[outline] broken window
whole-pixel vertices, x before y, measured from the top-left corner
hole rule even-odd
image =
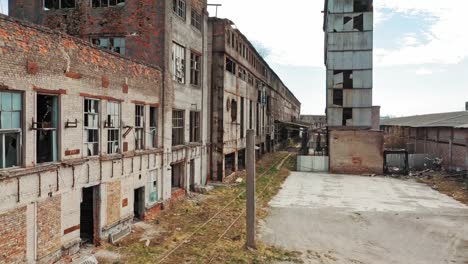
[[[97,38],[92,38],[92,43],[95,45],[99,46],[100,48],[107,49],[114,52],[124,55],[125,55],[125,38],[123,37],[101,37]]]
[[[245,69],[241,67],[239,67],[238,72],[238,77],[243,80],[246,80],[247,76],[247,73]]]
[[[158,178],[158,171],[156,170],[154,170],[149,172],[149,184],[148,182],[149,188],[149,201],[151,202],[155,202],[159,199],[158,194],[158,186],[157,182]]]
[[[185,83],[185,48],[177,43],[173,42],[172,53],[172,62],[173,80],[174,80],[180,83]]]
[[[248,83],[253,86],[254,84],[254,77],[250,74],[248,74]]]
[[[92,0],[92,7],[101,7],[118,6],[124,6],[125,4],[125,0]]]
[[[20,93],[2,92],[0,94],[0,168],[6,168],[19,166],[21,158],[20,154],[22,130],[21,120],[22,108],[22,101]]]
[[[120,104],[115,102],[107,102],[107,119],[104,126],[108,129],[108,140],[107,153],[109,154],[120,153]]]
[[[181,110],[173,110],[172,125],[172,144],[173,146],[182,145],[184,144],[184,119],[185,111]]]
[[[36,157],[37,163],[52,162],[58,160],[57,139],[58,115],[58,96],[47,95],[37,94],[37,105],[36,109],[37,119],[37,129],[36,138],[37,142],[36,153]]]
[[[199,142],[200,140],[200,112],[191,111],[190,114],[190,142]]]
[[[343,106],[343,90],[339,89],[333,89],[333,105]]]
[[[84,155],[89,156],[95,156],[99,154],[99,136],[100,132],[99,121],[99,100],[91,99],[85,99],[84,102],[84,149],[85,147]]]
[[[201,25],[202,17],[200,13],[196,10],[192,8],[191,13],[191,25],[196,28],[196,29],[201,30]]]
[[[135,150],[139,150],[144,149],[144,138],[145,134],[144,134],[145,106],[143,105],[135,105]]]
[[[359,15],[354,17],[353,20],[353,29],[360,31],[363,31],[364,29],[364,15],[362,14]]]
[[[191,73],[190,78],[190,82],[192,85],[199,86],[200,84],[200,75],[201,57],[199,54],[192,52],[191,51],[190,70]]]
[[[244,114],[244,99],[242,96],[240,99],[240,138],[244,138],[244,125],[245,121]]]
[[[185,20],[186,14],[186,1],[184,0],[173,0],[173,10],[177,15]]]
[[[226,59],[226,71],[230,72],[235,75],[236,73],[236,65],[231,59],[227,58]]]
[[[62,9],[69,8],[75,8],[76,5],[75,0],[44,0],[44,9],[47,10],[55,9],[59,9],[64,8]]]
[[[351,108],[343,108],[343,114],[342,125],[344,126],[348,126],[352,124],[353,114],[353,109]]]
[[[237,101],[233,99],[231,101],[231,116],[232,122],[236,122],[237,120]]]
[[[153,148],[157,148],[158,146],[158,135],[157,131],[158,127],[158,108],[156,107],[150,107],[150,146]]]
[[[368,12],[372,11],[373,7],[372,7],[373,5],[372,0],[354,0],[353,7],[353,12]]]
[[[334,88],[351,89],[355,88],[353,86],[353,71],[351,70],[336,70],[332,73],[334,74],[333,87]]]

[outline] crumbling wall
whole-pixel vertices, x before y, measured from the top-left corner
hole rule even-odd
[[[380,131],[358,130],[345,131],[343,130],[331,130],[329,135],[330,139],[329,146],[330,150],[330,169],[331,173],[344,174],[383,174],[383,133]]]

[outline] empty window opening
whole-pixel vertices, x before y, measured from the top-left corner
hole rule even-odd
[[[144,138],[145,134],[144,132],[145,112],[145,106],[143,105],[135,105],[135,148],[136,150],[140,150],[144,149]]]
[[[196,10],[192,8],[191,13],[191,25],[196,28],[196,29],[201,30],[201,25],[202,17],[200,13]]]
[[[154,171],[150,171],[149,176],[148,191],[149,189],[149,200],[152,204],[153,203],[159,200],[158,187],[158,175],[157,170],[152,170]]]
[[[191,111],[190,114],[190,142],[199,142],[200,140],[200,112]]]
[[[227,71],[235,75],[236,73],[236,65],[231,59],[227,58],[226,58],[226,71]]]
[[[19,166],[21,158],[20,154],[21,146],[22,127],[21,123],[22,107],[22,102],[21,93],[0,92],[0,168],[6,168]]]
[[[172,165],[171,175],[172,191],[183,188],[184,184],[184,167],[183,163],[177,163],[179,164],[174,164]]]
[[[173,111],[172,124],[172,144],[173,146],[182,145],[184,144],[184,119],[185,111],[181,110],[175,110]]]
[[[150,107],[150,146],[153,148],[157,148],[158,146],[158,108],[156,107]]]
[[[194,192],[195,190],[195,161],[193,158],[191,161],[190,159],[189,166],[190,172],[189,179],[189,183],[190,191]]]
[[[235,172],[235,153],[230,154],[226,155],[225,156],[225,176],[227,177],[231,175],[231,174]]]
[[[353,19],[353,29],[360,31],[363,31],[364,29],[364,17],[362,13],[361,15],[355,16]]]
[[[343,106],[343,90],[339,89],[334,89],[333,92],[333,105]]]
[[[91,40],[93,44],[98,46],[101,48],[109,50],[120,54],[125,55],[126,48],[125,47],[125,38],[123,37],[101,37],[97,38],[92,38],[92,40]]]
[[[333,88],[353,89],[353,71],[351,70],[346,70],[342,71],[340,70],[336,70],[338,71],[334,71],[334,83]]]
[[[90,156],[94,156],[99,154],[99,136],[100,132],[99,121],[99,101],[94,99],[85,99],[84,102],[84,144],[85,152],[84,150],[85,155]]]
[[[353,113],[353,109],[351,108],[343,108],[343,126],[348,126],[352,125]]]
[[[231,102],[231,118],[232,122],[236,122],[237,120],[237,101],[234,99],[232,99]]]
[[[247,73],[245,69],[241,67],[239,67],[238,72],[238,77],[243,80],[245,81],[247,78]]]
[[[76,4],[76,1],[74,0],[44,0],[44,8],[45,10],[67,8],[75,8]]]
[[[244,150],[240,150],[238,153],[238,170],[243,171],[241,170],[245,170],[245,148]]]
[[[368,12],[372,11],[373,7],[373,1],[371,0],[354,0],[353,7],[353,11],[356,12]]]
[[[201,57],[199,54],[192,52],[191,51],[190,70],[191,73],[190,78],[190,82],[191,84],[196,86],[200,86],[200,75]]]
[[[244,99],[242,96],[240,99],[240,138],[244,138],[245,136],[245,131],[244,133],[245,127],[245,118],[244,107],[245,109],[244,103]]]
[[[82,194],[80,208],[80,237],[83,243],[93,243],[95,239],[95,225],[97,218],[95,214],[97,212],[96,208],[97,200],[99,189],[98,187],[91,187],[82,189]]]
[[[125,0],[92,0],[92,7],[102,7],[119,6],[124,6],[125,4]]]
[[[58,160],[57,145],[58,145],[57,141],[58,113],[58,96],[43,95],[39,94],[37,96],[37,107],[36,111],[37,117],[37,126],[36,141],[37,139],[36,155],[37,163],[52,162]]]
[[[186,14],[186,1],[184,0],[173,0],[173,11],[180,17],[185,20]]]
[[[134,218],[138,219],[139,220],[143,220],[144,216],[145,208],[145,202],[144,187],[140,187],[142,188],[135,189],[134,192],[134,203],[133,207],[134,211]]]
[[[120,104],[115,102],[107,102],[107,119],[105,122],[105,126],[108,130],[107,154],[120,153]]]
[[[185,48],[182,46],[174,42],[172,48],[172,64],[173,80],[174,80],[180,83],[185,83]]]
[[[352,17],[348,16],[344,16],[343,20],[343,24],[346,24],[352,21],[354,19]]]

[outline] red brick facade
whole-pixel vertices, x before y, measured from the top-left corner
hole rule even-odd
[[[59,194],[58,196],[52,197],[38,203],[37,212],[37,230],[38,234],[37,241],[37,250],[38,260],[48,256],[50,254],[59,251],[61,247],[61,197]]]
[[[26,206],[20,208],[9,211],[0,215],[0,263],[24,263],[26,258]]]

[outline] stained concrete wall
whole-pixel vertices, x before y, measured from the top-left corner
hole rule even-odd
[[[352,131],[336,130],[330,130],[329,133],[330,140],[329,144],[330,158],[330,172],[340,174],[383,174],[383,145],[384,141],[383,136],[383,132],[379,131],[359,130]]]

